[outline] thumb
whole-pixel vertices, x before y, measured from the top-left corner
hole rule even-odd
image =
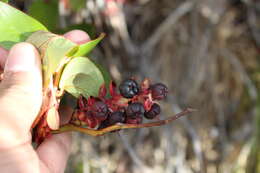
[[[20,117],[24,121],[28,121],[24,124],[29,124],[33,122],[38,113],[39,112],[42,100],[42,85],[41,64],[39,55],[35,47],[28,43],[19,43],[12,47],[9,53],[6,64],[5,65],[3,79],[0,85],[0,99],[1,111],[4,112],[10,116],[18,116],[18,119],[15,120],[19,122]]]

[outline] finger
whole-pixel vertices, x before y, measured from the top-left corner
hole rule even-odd
[[[17,118],[16,121],[22,123],[23,122],[32,123],[36,116],[40,108],[42,99],[42,83],[41,66],[39,54],[34,46],[28,43],[22,42],[24,43],[19,43],[12,47],[8,56],[4,71],[3,79],[0,85],[0,97],[1,111],[6,111],[6,113],[15,117],[18,113],[20,115],[16,117],[21,119],[21,122]],[[8,109],[11,105],[16,105],[16,109]]]
[[[83,44],[91,40],[89,36],[86,32],[79,30],[73,30],[69,32],[68,31],[65,35],[64,33],[64,37],[78,44]]]
[[[64,134],[60,134],[54,135],[44,141],[36,150],[40,159],[50,172],[64,172],[71,148],[71,137],[70,133],[62,133]]]
[[[8,55],[8,51],[1,47],[0,48],[0,67],[3,69],[5,65],[6,60]]]

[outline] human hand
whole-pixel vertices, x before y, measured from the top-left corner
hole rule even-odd
[[[31,136],[30,129],[32,124],[39,112],[42,102],[42,84],[41,63],[39,55],[35,47],[28,43],[18,43],[12,47],[12,48],[9,52],[0,47],[0,67],[4,70],[3,79],[0,84],[0,159],[0,168],[1,172],[6,172],[10,173],[14,172],[25,173],[49,172],[54,173],[64,172],[67,160],[69,155],[71,142],[69,134],[58,134],[46,139],[35,151],[31,145]],[[74,30],[63,35],[68,39],[76,43],[81,44],[90,40],[88,35],[84,31]]]

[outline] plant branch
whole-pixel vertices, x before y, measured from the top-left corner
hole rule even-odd
[[[51,132],[55,134],[59,133],[71,131],[76,131],[80,132],[93,136],[101,136],[107,133],[122,129],[123,129],[142,128],[147,127],[161,126],[169,123],[185,115],[193,112],[197,110],[194,109],[188,108],[183,111],[167,119],[149,123],[137,124],[118,124],[102,129],[98,130],[80,127],[72,124],[68,124],[63,126],[58,130],[55,130]]]

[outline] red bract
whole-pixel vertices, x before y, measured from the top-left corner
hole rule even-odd
[[[51,130],[48,126],[46,119],[46,115],[43,115],[41,119],[37,125],[37,128],[35,128],[34,135],[33,137],[35,142],[38,144],[42,143],[44,139],[50,136],[51,134]]]
[[[98,124],[99,122],[97,118],[89,111],[84,115],[86,115],[85,122],[86,123],[88,127],[93,128],[95,128]]]
[[[80,110],[83,110],[87,109],[86,104],[87,106],[87,101],[83,96],[79,96],[78,101],[78,106]]]
[[[109,90],[110,94],[112,98],[119,97],[120,97],[120,94],[117,93],[116,88],[116,84],[112,81],[111,83],[110,81]]]

